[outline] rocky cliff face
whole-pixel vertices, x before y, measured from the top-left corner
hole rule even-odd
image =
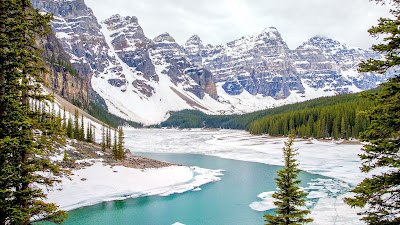
[[[211,72],[190,62],[185,53],[184,48],[177,44],[174,38],[167,33],[164,33],[154,38],[155,48],[151,52],[153,58],[156,65],[164,65],[165,69],[160,72],[164,74],[167,74],[175,85],[181,84],[184,88],[184,90],[191,92],[202,100],[206,93],[210,95],[212,98],[216,99],[218,95],[217,94],[214,78]]]
[[[231,95],[240,95],[244,90],[253,95],[259,94],[279,99],[287,98],[293,92],[303,95],[306,87],[333,93],[347,93],[374,88],[377,84],[385,81],[391,74],[382,75],[372,74],[360,74],[356,72],[357,65],[361,61],[371,57],[376,58],[381,57],[368,50],[350,48],[344,44],[325,37],[313,37],[294,50],[289,50],[276,28],[270,27],[257,34],[241,38],[223,45],[213,46],[209,45],[204,46],[200,38],[196,35],[190,38],[185,45],[185,52],[193,63],[209,68],[216,78],[217,82],[222,82],[224,91]]]
[[[365,73],[360,74],[356,71],[357,65],[361,60],[381,57],[368,50],[351,48],[342,43],[323,37],[313,37],[294,50],[290,50],[276,28],[270,27],[259,33],[241,38],[225,44],[213,46],[204,44],[198,35],[194,35],[181,47],[170,34],[164,33],[152,39],[146,36],[136,17],[115,15],[99,23],[93,13],[82,0],[32,0],[34,6],[48,12],[54,13],[55,19],[52,23],[53,29],[65,52],[69,62],[83,75],[83,86],[73,84],[83,90],[86,83],[90,97],[90,86],[103,97],[110,111],[122,117],[146,124],[157,123],[167,118],[168,112],[185,109],[198,109],[207,113],[222,114],[250,112],[284,104],[307,100],[313,98],[341,93],[356,92],[375,87],[392,75],[390,72],[384,75]],[[60,71],[54,71],[56,77],[62,76]],[[74,80],[74,77],[64,77],[63,80]],[[62,92],[61,83],[56,85]]]
[[[116,15],[106,20],[102,24],[98,22],[91,9],[87,7],[83,0],[32,0],[33,5],[47,12],[53,13],[55,19],[52,23],[52,28],[66,53],[68,58],[67,62],[73,66],[83,78],[81,89],[86,91],[85,84],[91,86],[104,98],[110,111],[125,118],[141,122],[146,121],[143,117],[149,115],[145,110],[157,110],[158,106],[162,109],[158,116],[164,118],[170,110],[176,110],[190,108],[194,105],[199,108],[208,109],[199,102],[207,95],[213,98],[217,98],[213,75],[203,68],[196,67],[182,54],[180,59],[163,53],[180,48],[183,53],[183,49],[176,44],[171,46],[163,45],[163,40],[152,40],[146,37],[136,17],[123,17]],[[54,75],[46,78],[53,79],[53,84],[62,76],[60,71],[52,69]],[[115,100],[114,98],[129,100],[135,104],[126,104]],[[71,82],[76,78],[72,76],[69,77],[63,77]],[[161,84],[160,76],[166,76]],[[65,86],[58,89],[69,90]],[[91,97],[95,92],[87,94]],[[141,112],[137,112],[137,108],[141,108]]]
[[[44,59],[46,68],[50,72],[43,74],[44,80],[53,91],[64,98],[71,102],[78,102],[82,104],[87,104],[89,99],[88,94],[88,90],[90,93],[90,88],[88,88],[87,83],[80,77],[72,72],[72,66],[69,70],[67,67],[70,59],[69,55],[65,52],[63,48],[54,34],[50,34],[45,37],[41,37],[37,39],[37,44],[40,48],[44,50],[42,54]]]
[[[146,37],[136,17],[123,17],[119,15],[115,15],[102,22],[106,27],[107,31],[104,31],[112,46],[119,59],[128,66],[130,71],[135,74],[136,79],[132,79],[131,83],[139,92],[150,98],[155,92],[155,84],[159,82],[159,76],[155,67],[159,68],[159,73],[167,75],[175,86],[182,85],[184,90],[192,93],[199,98],[202,99],[206,93],[215,98],[217,97],[216,90],[212,74],[204,69],[196,67],[188,60],[182,47],[175,42],[174,38],[167,33],[162,34],[152,40]],[[130,85],[122,78],[114,80],[110,84],[119,86]]]
[[[303,91],[299,76],[297,75],[289,57],[290,53],[289,49],[276,28],[270,27],[257,34],[235,40],[224,45],[212,46],[204,46],[198,36],[193,36],[186,42],[185,47],[189,57],[193,62],[209,68],[216,78],[217,82],[222,82],[224,90],[231,95],[240,95],[244,90],[253,95],[261,94],[265,96],[271,96],[278,99],[287,97],[290,93],[290,90]]]
[[[101,27],[98,22],[91,9],[87,7],[83,0],[68,1],[66,0],[30,0],[35,8],[40,8],[44,11],[49,12],[54,14],[54,19],[52,22],[52,28],[63,47],[70,57],[70,61],[79,73],[83,75],[83,79],[90,81],[92,76],[98,76],[99,74],[109,72],[115,74],[115,76],[120,76],[122,69],[118,64],[116,58],[109,54],[109,48],[101,31]]]
[[[351,48],[344,44],[326,37],[313,37],[293,51],[292,50],[291,58],[295,65],[298,74],[300,74],[308,85],[316,89],[325,87],[325,90],[334,91],[337,93],[347,93],[352,91],[351,88],[357,88],[360,90],[365,90],[375,88],[379,82],[380,83],[385,82],[388,77],[392,76],[391,72],[383,75],[368,73],[359,73],[356,71],[359,63],[370,58],[380,59],[382,56],[370,50]]]

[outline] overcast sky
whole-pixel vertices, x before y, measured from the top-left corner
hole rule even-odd
[[[179,44],[184,44],[186,40],[194,34],[199,35],[204,44],[223,44],[241,37],[259,32],[268,27],[276,27],[292,50],[315,35],[330,37],[354,47],[368,48],[377,41],[369,35],[367,31],[372,25],[376,25],[378,17],[386,17],[390,16],[388,7],[377,5],[367,0],[111,0],[85,0],[96,16],[101,21],[116,13],[126,16],[136,16],[147,37],[153,38],[164,32],[170,33]]]

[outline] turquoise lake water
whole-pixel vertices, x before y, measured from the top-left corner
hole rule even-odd
[[[70,211],[69,216],[65,224],[71,225],[96,224],[163,225],[170,225],[177,222],[188,225],[241,225],[264,224],[262,215],[266,213],[252,210],[249,206],[252,202],[261,200],[256,196],[263,192],[276,190],[275,180],[276,172],[282,167],[257,163],[225,159],[211,156],[185,154],[133,153],[135,154],[170,162],[177,163],[187,166],[197,166],[209,169],[225,169],[220,181],[201,186],[202,191],[191,191],[180,194],[176,194],[165,197],[153,196],[107,202]],[[301,186],[305,187],[313,179],[326,177],[305,172],[301,172],[298,178],[302,180]],[[266,212],[271,214],[273,209]]]

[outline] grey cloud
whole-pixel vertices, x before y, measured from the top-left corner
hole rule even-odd
[[[176,39],[178,43],[183,44],[192,34],[198,34],[205,43],[222,44],[240,37],[259,32],[266,27],[276,26],[291,49],[294,48],[313,36],[322,35],[344,42],[352,46],[367,48],[376,40],[368,36],[367,29],[377,23],[377,19],[382,16],[388,16],[388,8],[384,6],[379,6],[367,0],[304,0],[300,1],[288,0],[200,0],[148,0],[144,1],[120,0],[107,1],[103,0],[86,0],[87,4],[91,7],[96,15],[102,20],[116,13],[137,17],[147,36],[151,38],[167,31]]]

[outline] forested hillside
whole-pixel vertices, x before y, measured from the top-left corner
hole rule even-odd
[[[291,130],[295,131],[298,136],[311,137],[333,137],[337,138],[344,137],[358,137],[358,133],[366,128],[369,124],[368,120],[357,113],[368,108],[374,104],[367,99],[359,96],[359,94],[345,94],[331,97],[324,97],[308,101],[256,112],[242,115],[224,115],[220,116],[212,115],[207,115],[201,112],[192,110],[186,110],[178,112],[172,112],[170,118],[160,125],[164,127],[195,128],[213,128],[236,129],[247,129],[253,134],[259,134],[268,133],[274,136],[287,135]]]
[[[368,99],[356,96],[352,96],[353,98],[348,99],[349,96],[339,96],[332,99],[335,99],[335,104],[329,105],[324,104],[319,106],[311,107],[307,107],[300,109],[267,116],[251,123],[247,129],[253,134],[268,134],[272,136],[276,136],[287,135],[292,132],[301,137],[311,137],[322,138],[331,137],[336,139],[341,138],[347,139],[350,137],[358,138],[360,132],[365,130],[369,125],[369,120],[359,113],[373,106],[373,102]]]

